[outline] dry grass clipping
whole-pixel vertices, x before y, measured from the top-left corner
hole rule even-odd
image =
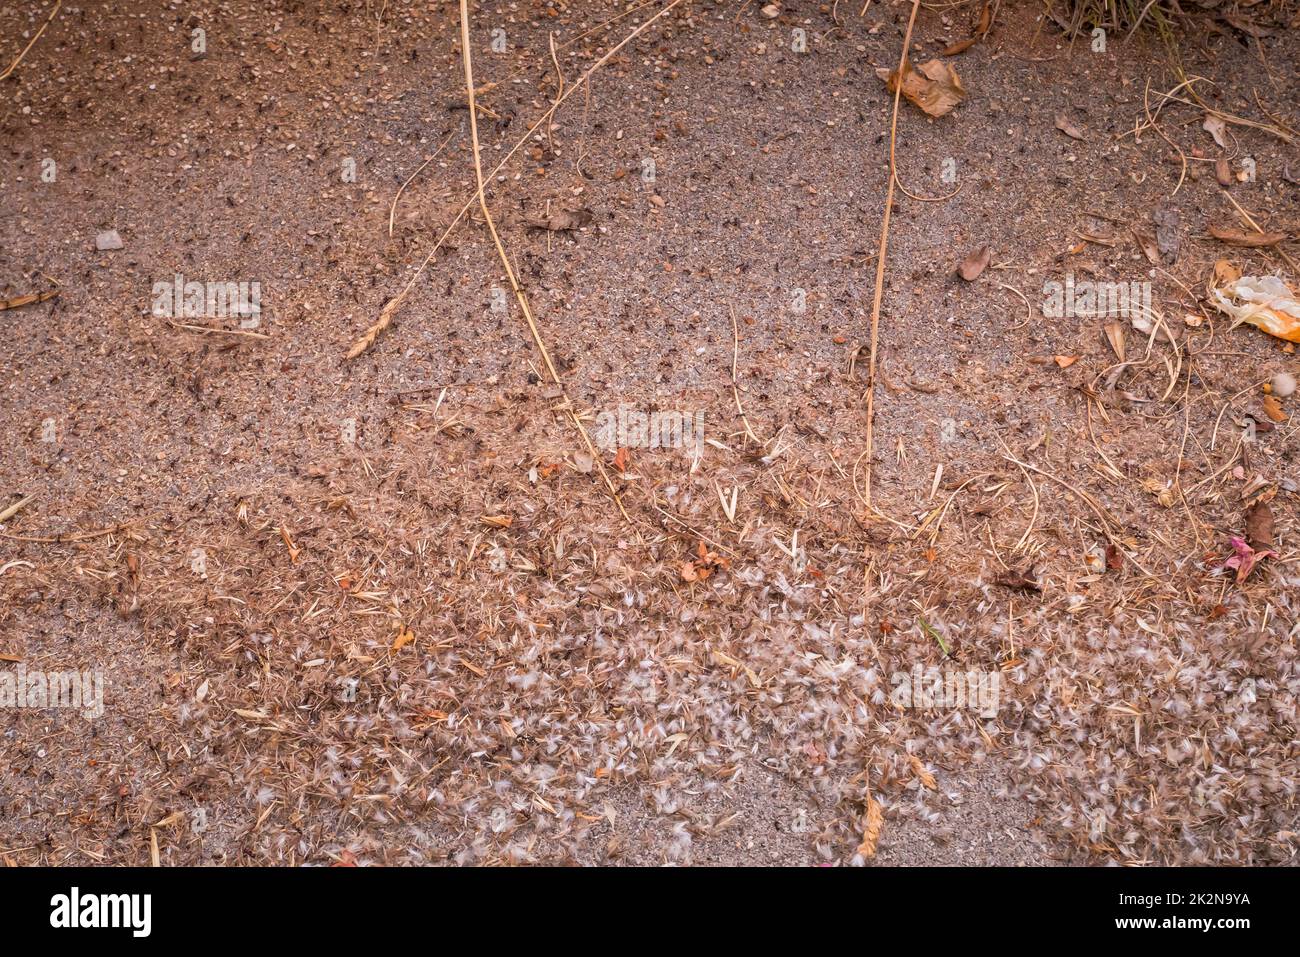
[[[624,518],[631,522],[618,493],[605,467],[603,459],[574,408],[536,322],[526,295],[519,283],[515,272],[502,244],[486,200],[477,124],[475,90],[469,29],[468,0],[460,0],[460,20],[463,60],[468,101],[473,157],[477,188],[477,199],[500,260],[527,322],[530,333],[544,361],[549,376],[564,394],[566,410],[580,434],[608,489]]]
[[[877,255],[877,265],[872,305],[868,373],[866,445],[864,456],[866,464],[863,498],[867,507],[871,508],[872,476],[874,402],[880,310],[882,301],[889,229],[895,189],[895,151],[897,124],[902,88],[902,84],[895,84],[889,144],[890,172]],[[901,76],[908,61],[908,50],[920,0],[913,0],[902,46],[897,74]]]
[[[574,84],[563,91],[537,121],[524,133],[493,170],[489,178],[495,177],[540,128],[549,124],[559,107],[573,94],[588,84],[591,76],[629,43],[662,17],[681,4],[684,0],[674,0],[632,31],[594,63]],[[443,232],[400,292],[382,308],[379,318],[353,345],[347,354],[347,360],[355,359],[372,347],[382,333],[387,329],[416,282],[451,233],[478,200],[477,194],[468,198],[457,214]],[[474,109],[472,105],[470,112],[473,117]]]

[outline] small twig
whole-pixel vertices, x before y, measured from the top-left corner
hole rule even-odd
[[[379,318],[354,344],[347,354],[346,359],[354,359],[367,351],[390,325],[394,316],[417,281],[452,232],[475,204],[478,198],[476,194],[470,196],[396,296],[382,308]],[[566,99],[589,82],[591,76],[629,43],[662,17],[681,4],[685,0],[672,0],[665,7],[637,27],[596,61],[575,83],[566,90],[520,138],[501,160],[488,178],[495,177],[540,128],[549,121]]]
[[[736,551],[714,540],[698,529],[664,509],[652,501],[651,506],[663,516],[683,527],[698,539],[718,550],[725,552],[734,557],[740,557]]]
[[[15,503],[7,507],[2,511],[0,511],[0,524],[13,517],[16,513],[33,500],[34,495],[27,495]]]
[[[964,187],[964,182],[958,185],[957,188],[948,194],[935,197],[929,197],[913,193],[907,189],[898,176],[896,169],[893,174],[895,183],[900,191],[910,198],[917,201],[930,203],[946,201],[958,195]]]
[[[58,0],[45,22],[36,33],[31,40],[0,77],[0,82],[8,78],[40,38],[59,11],[62,5],[62,0]]]
[[[563,94],[565,86],[564,75],[557,59],[554,32],[548,32],[548,42],[551,59],[554,66],[557,78],[557,90],[556,97],[557,101]],[[550,153],[554,154],[553,130],[554,124],[548,121],[546,128],[547,145]]]
[[[0,311],[18,308],[29,305],[42,303],[59,295],[61,290],[57,288],[40,293],[34,293],[22,295],[8,299],[0,300]]]
[[[411,174],[398,190],[391,204],[388,225],[388,235],[392,237],[394,226],[394,220],[396,207],[404,190],[442,151],[455,134],[454,129],[443,141],[432,155]]]
[[[753,430],[742,407],[737,378],[738,354],[738,328],[734,308],[729,307],[730,316],[733,329],[733,359],[731,367],[731,380],[733,395],[741,421],[744,425],[746,435],[761,447],[764,443],[757,436]]]
[[[1017,295],[1026,306],[1027,310],[1027,318],[1022,322],[1009,328],[1009,330],[1015,330],[1021,328],[1029,323],[1034,318],[1033,308],[1026,296],[1021,291],[1014,287],[1006,284],[997,283],[999,288],[1010,291]]]
[[[1173,191],[1171,197],[1177,194],[1183,183],[1187,173],[1188,165],[1186,154],[1183,149],[1171,140],[1164,132],[1152,116],[1149,106],[1150,80],[1148,79],[1144,94],[1144,111],[1150,128],[1154,130],[1166,143],[1178,153],[1181,163],[1181,169],[1178,182]]]
[[[67,534],[61,534],[53,536],[24,536],[0,532],[0,536],[12,540],[34,543],[54,544],[81,541],[114,534],[128,527],[128,522],[106,528],[83,533]]]
[[[881,228],[871,318],[870,345],[868,365],[867,417],[865,458],[866,462],[863,498],[867,507],[871,508],[875,378],[880,310],[882,302],[888,237],[896,180],[895,150],[898,114],[903,83],[895,84],[895,91],[891,121],[889,148],[890,174]],[[913,0],[912,6],[902,45],[897,75],[901,77],[907,62],[912,31],[921,0]]]
[[[169,319],[168,323],[175,328],[201,334],[226,335],[242,336],[260,339],[271,339],[269,335],[248,330],[238,329],[230,329],[172,322]]]
[[[564,395],[566,410],[579,432],[609,491],[625,520],[631,523],[620,496],[605,467],[603,458],[575,410],[535,320],[526,295],[519,283],[514,269],[500,239],[486,200],[484,175],[481,162],[475,103],[473,68],[469,28],[468,0],[460,0],[460,15],[462,55],[469,106],[471,141],[477,189],[477,199],[488,229],[513,291],[526,319],[531,334],[554,384],[559,387]]]

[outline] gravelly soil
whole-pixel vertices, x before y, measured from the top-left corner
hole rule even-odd
[[[888,166],[889,95],[874,71],[896,64],[908,7],[874,3],[868,13],[793,3],[771,21],[754,6],[688,2],[648,29],[503,170],[488,199],[571,397],[592,428],[601,409],[703,411],[707,444],[697,463],[684,450],[632,448],[612,471],[633,523],[624,521],[589,464],[515,305],[493,308],[506,279],[478,214],[451,233],[373,349],[344,360],[474,191],[455,5],[169,4],[134,2],[63,10],[14,76],[0,85],[0,297],[62,285],[57,300],[0,313],[0,506],[34,495],[3,531],[37,537],[111,530],[79,541],[0,541],[0,651],[32,669],[100,668],[110,682],[102,718],[30,709],[0,710],[0,854],[13,863],[147,863],[154,836],[164,864],[349,862],[817,863],[1294,862],[1295,852],[1294,428],[1263,415],[1256,384],[1297,364],[1264,334],[1229,324],[1198,301],[1216,259],[1296,278],[1277,253],[1227,248],[1205,236],[1208,225],[1244,227],[1214,176],[1215,157],[1253,158],[1258,175],[1230,192],[1273,230],[1300,224],[1295,143],[1237,124],[1221,150],[1193,106],[1167,106],[1161,129],[1187,153],[1190,176],[1161,136],[1133,128],[1178,81],[1157,43],[1069,44],[1027,4],[1001,11],[991,37],[953,60],[970,95],[951,115],[930,120],[904,102],[897,145],[901,183],[938,203],[897,196],[882,314],[873,490],[884,521],[862,504],[868,321]],[[565,44],[623,10],[597,3],[479,4],[472,15],[476,79],[482,85],[484,165],[491,170],[557,93],[546,33]],[[1259,39],[1197,26],[1180,50],[1206,104],[1265,123],[1296,125],[1297,33]],[[1132,369],[1099,385],[1115,363],[1097,317],[1043,318],[1042,284],[1065,276],[1150,283],[1179,346],[1127,330]],[[901,711],[888,702],[892,676],[918,665],[1005,674],[1007,703],[996,718]],[[260,284],[261,322],[156,316],[154,286],[175,277]],[[1220,569],[1247,506],[1264,493],[1272,504],[1279,556],[1238,587]],[[658,6],[650,6],[556,51],[567,85]],[[914,35],[918,62],[968,34],[971,11],[921,12]],[[1155,265],[1139,244],[1161,203],[1177,213],[1178,256]],[[530,228],[527,217],[581,207],[593,220],[573,233]],[[868,800],[886,811],[877,855],[859,850]],[[6,6],[0,37],[36,29],[47,13]],[[972,284],[955,277],[956,264],[986,243],[994,265]],[[731,387],[733,353],[742,404],[760,444],[746,436]],[[95,235],[113,228],[125,248],[97,252]],[[1246,414],[1273,428],[1240,443]],[[707,580],[682,570],[712,550]],[[791,50],[793,28],[806,29],[809,53]],[[740,488],[734,521],[718,502]],[[1034,588],[997,584],[1024,571]]]

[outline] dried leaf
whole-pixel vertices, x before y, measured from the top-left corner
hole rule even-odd
[[[1220,286],[1235,282],[1242,276],[1241,271],[1229,261],[1225,259],[1220,259],[1215,262],[1214,269],[1214,285]]]
[[[625,472],[630,458],[630,454],[627,448],[621,446],[617,451],[612,465],[620,472]]]
[[[1041,591],[1041,584],[1037,581],[1032,568],[1026,568],[1019,570],[1008,570],[997,575],[993,581],[997,584],[1009,588],[1036,592]]]
[[[513,517],[509,515],[483,515],[480,520],[485,525],[490,527],[505,528],[510,527],[513,521]]]
[[[401,648],[415,640],[415,635],[413,631],[404,625],[399,625],[399,631],[397,636],[392,645],[391,651],[398,652]]]
[[[1228,187],[1233,185],[1234,180],[1229,162],[1226,158],[1218,158],[1215,163],[1215,171],[1216,179],[1221,186]]]
[[[1246,516],[1246,540],[1254,548],[1260,550],[1267,550],[1272,548],[1274,543],[1274,519],[1268,502],[1260,501],[1249,510]]]
[[[295,545],[286,526],[280,525],[279,532],[281,537],[288,551],[291,564],[296,564],[297,560],[303,549]]]
[[[1157,498],[1158,502],[1164,507],[1169,508],[1173,506],[1175,501],[1173,491],[1161,481],[1153,478],[1143,480],[1142,485],[1143,489]]]
[[[963,280],[970,282],[978,278],[991,262],[991,251],[989,246],[985,245],[973,251],[963,260],[958,269],[958,273]]]
[[[555,209],[546,215],[530,214],[525,216],[525,220],[531,227],[552,231],[568,231],[578,229],[587,225],[594,219],[593,214],[589,209],[584,208],[575,210]]]
[[[1085,137],[1081,130],[1074,124],[1063,116],[1057,116],[1055,122],[1055,128],[1069,137],[1073,139],[1083,141]]]
[[[1262,404],[1266,415],[1274,422],[1278,423],[1285,422],[1288,418],[1287,414],[1283,411],[1281,404],[1277,397],[1272,395],[1265,395],[1262,399]]]
[[[1213,114],[1207,114],[1203,123],[1203,129],[1210,133],[1217,145],[1221,148],[1227,148],[1226,133],[1226,125],[1223,119]]]
[[[943,116],[953,109],[965,98],[966,92],[955,70],[949,65],[940,60],[932,60],[920,66],[919,70],[913,67],[910,61],[905,62],[902,75],[902,95],[932,117]],[[898,71],[882,70],[877,70],[877,75],[885,81],[890,92],[898,90]]]
[[[1111,247],[1118,245],[1119,241],[1115,238],[1095,233],[1087,232],[1079,232],[1077,235],[1085,242]]]
[[[1056,364],[1063,369],[1068,368],[1079,360],[1080,356],[1076,355],[1072,356],[1060,355],[1055,355],[1053,358]]]
[[[975,45],[981,37],[973,36],[953,43],[943,49],[940,55],[946,57],[954,56],[963,52]]]
[[[1239,16],[1228,14],[1220,17],[1224,22],[1246,34],[1257,39],[1272,36],[1274,31],[1266,27],[1261,26],[1254,22]]]
[[[705,542],[701,541],[697,545],[697,558],[692,561],[684,561],[679,563],[679,570],[683,579],[688,582],[700,581],[708,578],[715,570],[729,568],[729,560],[706,548]]]
[[[1208,230],[1211,236],[1229,245],[1253,248],[1261,248],[1274,246],[1288,238],[1287,234],[1283,233],[1249,232],[1212,226]]]
[[[1158,243],[1152,235],[1133,229],[1132,232],[1142,251],[1149,261],[1153,264],[1161,264],[1161,256]]]
[[[1120,322],[1110,321],[1105,324],[1104,329],[1106,338],[1120,362],[1124,361],[1125,357],[1126,337],[1126,326]]]
[[[1276,557],[1276,553],[1271,550],[1256,551],[1244,539],[1234,536],[1229,540],[1234,553],[1224,564],[1224,569],[1231,569],[1236,571],[1236,580],[1239,585],[1246,580],[1255,566],[1263,559],[1269,557]]]
[[[974,45],[986,35],[991,26],[991,5],[988,1],[983,6],[973,35],[966,39],[953,43],[942,51],[941,56],[952,56],[965,51]]]

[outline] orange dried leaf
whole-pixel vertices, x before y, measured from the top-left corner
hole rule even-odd
[[[1215,262],[1214,267],[1214,279],[1215,285],[1225,285],[1240,279],[1242,275],[1241,271],[1228,260],[1224,259],[1220,259]]]
[[[399,651],[401,648],[415,640],[415,636],[414,631],[403,625],[399,627],[399,632],[391,647],[393,652]]]
[[[1264,411],[1273,422],[1281,423],[1287,420],[1288,416],[1283,410],[1280,402],[1274,395],[1265,395],[1262,400]]]
[[[935,117],[944,115],[952,110],[965,98],[966,92],[956,72],[950,65],[939,60],[932,60],[915,69],[909,60],[903,65],[901,94],[929,115]],[[881,69],[876,74],[885,81],[891,93],[898,89],[898,72]]]

